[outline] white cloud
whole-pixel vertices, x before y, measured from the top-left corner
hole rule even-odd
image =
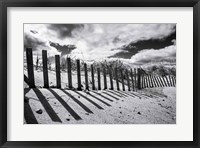
[[[84,24],[84,27],[77,29],[72,30],[72,37],[68,37],[61,39],[58,36],[57,32],[48,28],[47,24],[24,24],[24,32],[29,35],[33,36],[44,42],[50,53],[53,54],[58,53],[54,47],[49,46],[49,41],[51,41],[63,45],[74,44],[77,48],[71,53],[79,58],[83,58],[87,60],[99,60],[113,55],[120,50],[110,50],[116,48],[134,41],[142,40],[147,39],[145,40],[152,39],[161,39],[170,35],[176,29],[174,28],[175,24]],[[30,30],[39,32],[36,34],[31,33]]]
[[[154,62],[159,62],[166,61],[170,62],[176,59],[176,45],[173,45],[166,47],[162,49],[157,50],[153,49],[146,49],[141,51],[135,55],[131,57],[131,62],[137,64],[142,64]]]

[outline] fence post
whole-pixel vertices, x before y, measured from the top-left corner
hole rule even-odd
[[[94,76],[94,72],[93,65],[91,65],[91,71],[92,83],[92,89],[95,90],[95,85]]]
[[[158,87],[161,87],[162,86],[157,76],[155,76],[155,78],[158,83]]]
[[[69,58],[67,58],[67,64],[68,78],[68,85],[69,89],[72,89],[73,88],[72,83],[72,79],[71,66],[71,59]]]
[[[165,80],[165,78],[166,77],[162,76],[162,77],[163,80],[166,88],[167,84]]]
[[[32,52],[32,48],[26,48],[26,52],[27,64],[28,73],[29,85],[30,88],[35,88],[34,72],[33,57]]]
[[[88,79],[87,66],[87,65],[88,64],[84,63],[85,77],[85,86],[86,90],[89,90]]]
[[[128,91],[130,91],[130,87],[129,76],[127,68],[126,70],[127,82],[128,87]]]
[[[134,89],[134,85],[133,74],[133,70],[131,68],[131,75],[132,87],[133,91]]]
[[[140,68],[138,68],[138,87],[139,91],[141,88],[141,75]]]
[[[153,84],[153,87],[156,87],[155,79],[154,79],[153,75],[151,75]]]
[[[171,76],[169,75],[170,86],[172,87],[173,85]]]
[[[176,86],[176,77],[173,77],[174,83],[175,88]]]
[[[147,86],[147,76],[145,74],[144,79],[144,88],[148,87]]]
[[[115,76],[117,88],[117,90],[120,90],[119,86],[118,75],[118,71],[116,67],[115,70]]]
[[[78,86],[77,90],[82,90],[81,83],[81,77],[80,64],[80,60],[78,60],[80,59],[76,60],[77,64],[77,78]]]
[[[107,81],[106,72],[105,68],[103,68],[103,72],[104,80],[104,89],[107,89]]]
[[[98,80],[98,90],[101,90],[101,81],[100,72],[100,68],[97,68]]]
[[[123,71],[121,69],[121,76],[122,86],[122,90],[125,91],[124,78]]]
[[[135,80],[135,92],[137,89],[137,72],[136,68],[134,68]]]
[[[59,55],[55,55],[56,71],[56,76],[57,88],[61,88],[61,83],[60,70],[60,56]]]
[[[166,86],[165,85],[163,81],[161,76],[159,77],[158,78],[162,84],[162,87]]]
[[[172,76],[172,81],[174,87],[175,85],[174,76]]]
[[[42,55],[43,69],[43,74],[44,84],[44,88],[49,88],[48,72],[47,61],[47,51],[46,50],[42,50]]]
[[[112,70],[111,66],[109,70],[110,80],[110,87],[111,85],[110,89],[113,90],[113,83],[112,76],[112,72],[111,68]]]

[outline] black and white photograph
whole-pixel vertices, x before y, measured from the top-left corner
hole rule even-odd
[[[29,24],[25,23],[23,27],[24,47],[23,53],[24,95],[24,124],[176,124],[176,24],[168,23],[127,24],[123,23],[116,23],[112,24],[104,23],[94,24],[90,23],[76,24],[69,24],[65,23],[57,24],[52,23],[42,24],[35,23]]]

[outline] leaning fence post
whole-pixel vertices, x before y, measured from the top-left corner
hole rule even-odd
[[[112,78],[113,80],[112,76],[112,72],[111,68],[112,70],[111,66],[109,70],[110,82],[110,89],[113,90],[113,81]]]
[[[166,77],[162,76],[162,77],[163,80],[166,88],[167,84],[165,80],[165,78]]]
[[[98,81],[98,90],[101,90],[101,81],[100,72],[100,68],[97,68]]]
[[[158,83],[158,87],[161,87],[162,86],[157,76],[155,76],[155,78]]]
[[[170,86],[167,76],[164,76],[166,80],[167,84],[167,86]]]
[[[139,91],[141,88],[141,75],[140,68],[138,68],[138,87]]]
[[[128,91],[130,91],[130,87],[129,76],[127,68],[126,70],[127,82],[128,87]]]
[[[60,56],[59,55],[55,55],[56,71],[56,76],[57,88],[61,88],[61,83],[60,70]]]
[[[107,81],[106,72],[105,68],[103,68],[103,72],[104,80],[104,89],[107,89]]]
[[[158,78],[160,81],[162,85],[163,88],[165,85],[162,79],[162,76],[159,76]]]
[[[89,90],[88,79],[87,66],[87,65],[88,64],[84,63],[85,77],[85,89],[88,90]]]
[[[125,91],[124,78],[123,71],[121,69],[121,75],[122,87],[123,91]]]
[[[134,89],[134,83],[133,76],[133,72],[131,68],[131,75],[132,87],[133,91]]]
[[[135,80],[135,92],[137,89],[137,72],[136,68],[134,68]]]
[[[76,60],[77,64],[77,78],[78,86],[77,90],[82,90],[81,85],[81,77],[80,64],[80,60],[78,60],[80,59]]]
[[[116,67],[115,70],[115,76],[117,88],[117,90],[120,90],[119,86],[118,75],[118,71]]]
[[[67,64],[68,78],[68,86],[70,90],[73,86],[72,85],[72,79],[71,66],[71,59],[69,58],[67,58]]]
[[[172,77],[174,78],[174,85],[176,88],[176,77]]]
[[[173,85],[172,80],[170,74],[169,76],[170,85],[172,88]]]
[[[95,90],[95,85],[94,76],[94,72],[93,65],[91,65],[91,71],[92,83],[92,89]]]
[[[29,85],[30,88],[35,88],[34,72],[33,57],[32,52],[32,48],[26,48],[26,52],[27,64],[28,73]]]
[[[43,69],[43,74],[44,84],[44,88],[49,88],[48,72],[47,61],[47,51],[46,50],[42,50],[42,55]]]

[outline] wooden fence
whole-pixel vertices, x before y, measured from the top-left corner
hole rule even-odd
[[[96,88],[95,79],[95,69],[93,65],[90,65],[91,79],[92,85],[91,89],[94,90],[108,89],[115,90],[114,83],[116,83],[116,89],[118,90],[123,89],[121,90],[125,91],[125,85],[128,91],[134,90],[133,91],[139,90],[144,88],[161,87],[175,87],[176,85],[176,78],[173,76],[168,75],[168,76],[149,75],[145,73],[143,69],[139,68],[136,68],[128,70],[128,69],[124,70],[115,68],[112,70],[113,68],[111,67],[107,69],[103,68],[97,68],[97,81],[98,83]],[[29,87],[31,88],[35,88],[34,69],[32,50],[31,48],[27,48],[26,51],[27,66],[28,78],[24,75],[24,79],[26,83],[28,83]],[[42,53],[43,75],[44,84],[44,88],[49,88],[48,68],[47,61],[47,51],[43,49]],[[61,88],[61,74],[60,61],[60,57],[59,55],[55,55],[55,62],[56,82],[56,86],[57,88]],[[70,89],[74,88],[72,81],[72,72],[71,59],[67,57],[67,64],[68,84],[68,88]],[[77,83],[78,85],[77,90],[82,90],[81,77],[81,67],[80,60],[76,60],[77,79]],[[88,70],[88,66],[85,62],[84,65],[85,88],[85,89],[89,90],[88,75],[89,75]],[[110,88],[108,88],[107,80],[109,76],[110,82]],[[101,83],[101,79],[103,79],[103,86]]]

